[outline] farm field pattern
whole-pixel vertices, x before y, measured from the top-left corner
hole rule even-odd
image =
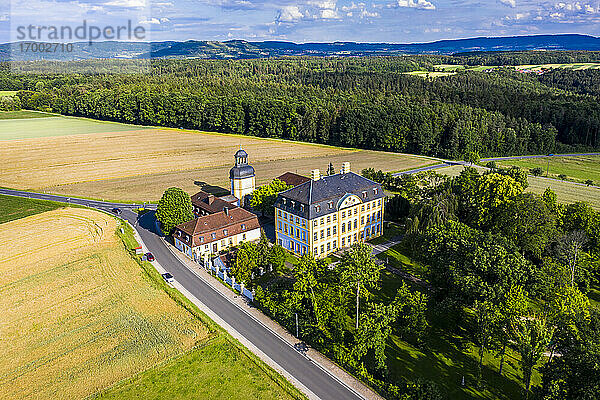
[[[163,291],[150,284],[144,277],[140,267],[125,250],[116,233],[118,222],[114,217],[87,209],[64,208],[0,224],[0,306],[3,311],[0,328],[3,344],[0,348],[0,398],[54,398],[58,392],[62,398],[83,398],[155,364],[187,351],[208,337],[208,329],[195,317],[179,306]]]
[[[435,163],[429,158],[373,151],[345,149],[328,146],[243,136],[157,128],[149,129],[82,119],[57,117],[53,118],[17,120],[23,131],[41,132],[39,127],[49,122],[57,124],[51,131],[41,133],[35,138],[17,138],[14,133],[12,139],[1,141],[0,158],[5,162],[0,174],[0,186],[103,199],[137,201],[157,201],[167,187],[178,186],[190,192],[196,191],[205,184],[229,187],[228,172],[233,164],[233,154],[241,145],[250,154],[249,161],[257,171],[257,184],[262,184],[286,171],[308,175],[312,169],[319,168],[324,171],[331,161],[338,170],[344,161],[350,161],[354,172],[375,165],[386,171],[397,171]],[[9,120],[0,122],[0,138],[10,135],[9,125],[2,125]],[[80,126],[84,134],[73,134]],[[43,137],[47,133],[54,136]]]

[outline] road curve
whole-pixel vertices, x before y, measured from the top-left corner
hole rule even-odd
[[[140,217],[131,210],[140,206],[139,204],[113,203],[62,196],[6,189],[0,189],[0,194],[44,200],[49,200],[86,206],[109,212],[114,206],[122,209],[121,217],[125,219],[135,227],[148,249],[153,253],[160,264],[171,272],[177,282],[250,342],[270,358],[320,399],[340,400],[345,399],[356,400],[364,398],[295,349],[263,325],[232,303],[193,273],[175,257],[167,247],[160,236],[155,233],[154,213],[147,213]]]

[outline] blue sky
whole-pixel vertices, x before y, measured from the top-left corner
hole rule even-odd
[[[150,40],[217,40],[240,39],[255,41],[270,40],[283,40],[299,42],[355,41],[408,43],[480,36],[501,36],[535,34],[578,33],[600,36],[600,0],[573,1],[569,0],[543,1],[517,0],[375,0],[371,1],[325,0],[122,0],[8,0],[3,0],[0,6],[0,41],[5,42],[15,34],[17,24],[54,25],[76,25],[85,19],[88,23],[102,26],[118,24],[129,19],[150,29]]]

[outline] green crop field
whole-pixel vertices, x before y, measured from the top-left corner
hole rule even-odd
[[[6,112],[5,118],[1,118],[3,113],[0,113],[0,141],[74,135],[84,134],[99,133],[119,132],[144,129],[143,127],[100,121],[78,118],[53,115],[28,111],[21,111],[19,112]]]
[[[27,199],[17,197],[0,195],[0,224],[40,213],[53,210],[64,207],[64,204],[50,201]]]
[[[0,90],[0,97],[12,97],[16,95],[17,93],[17,91],[4,91]]]
[[[167,399],[171,400],[204,399],[237,399],[241,400],[262,399],[283,399],[302,398],[299,394],[289,393],[273,380],[265,379],[265,374],[245,352],[221,335],[202,346],[159,366],[118,384],[104,392],[92,397],[92,399],[110,399],[127,400],[134,399],[157,400]]]
[[[544,169],[544,177],[548,167],[549,177],[557,178],[561,174],[565,175],[570,179],[580,182],[584,182],[591,179],[596,185],[600,185],[600,156],[576,156],[574,157],[557,157],[528,159],[503,161],[499,164],[505,166],[516,166],[530,170],[538,167]]]

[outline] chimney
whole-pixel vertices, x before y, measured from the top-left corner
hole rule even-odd
[[[341,171],[339,171],[343,174],[349,173],[350,171],[350,164],[349,162],[345,162],[342,164]]]
[[[208,204],[212,204],[214,200],[215,196],[211,194],[209,194],[207,198],[207,202]]]
[[[229,214],[229,209],[226,207],[225,206],[223,210],[226,216],[230,215]]]
[[[314,181],[316,181],[320,179],[320,170],[318,169],[316,169],[311,171],[311,179]]]

